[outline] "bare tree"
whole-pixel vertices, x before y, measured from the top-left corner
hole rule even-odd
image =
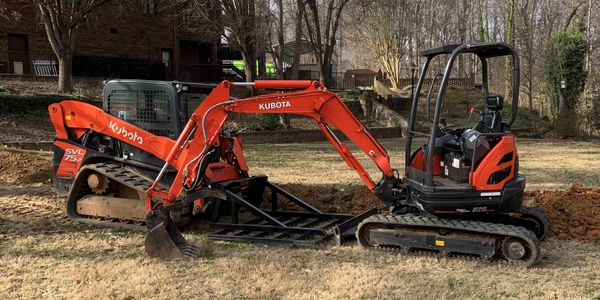
[[[478,0],[477,7],[477,28],[479,41],[485,42],[489,40],[489,22],[487,21],[488,15],[487,17],[488,7],[487,0]]]
[[[412,12],[408,7],[410,1],[402,0],[378,0],[365,12],[366,16],[364,24],[361,28],[361,32],[364,39],[365,45],[371,52],[377,62],[390,79],[392,88],[398,88],[399,80],[401,76],[402,62],[404,56],[408,50],[407,47],[411,34],[408,25],[409,19]]]
[[[59,74],[58,89],[61,91],[72,91],[73,87],[72,72],[72,65],[81,26],[96,9],[111,0],[73,0],[69,1],[63,0],[33,0],[33,1],[39,12],[46,31],[49,42],[59,62]]]
[[[269,41],[268,35],[271,16],[268,0],[180,0],[165,3],[165,10],[171,11],[174,19],[180,28],[187,30],[192,29],[197,34],[220,35],[235,49],[241,52],[245,67],[244,73],[247,81],[255,81],[257,74],[257,59],[267,52]]]
[[[289,55],[285,46],[285,42],[284,37],[285,33],[284,20],[284,5],[283,0],[276,0],[276,11],[277,25],[273,26],[276,32],[277,38],[277,47],[271,47],[271,54],[273,58],[275,64],[279,79],[284,79],[285,67],[285,60]],[[286,129],[291,129],[290,119],[287,114],[279,114],[279,122],[282,127]],[[271,31],[269,31],[269,32],[271,36]],[[271,44],[276,44],[272,42]]]
[[[522,73],[522,83],[521,87],[528,99],[528,105],[530,109],[534,109],[534,96],[536,76],[534,69],[537,62],[537,56],[535,52],[535,45],[536,33],[535,28],[537,24],[536,17],[539,13],[539,0],[524,0],[520,2],[517,13],[521,17],[517,20],[516,33],[518,40],[522,65],[524,65]]]
[[[337,36],[340,19],[345,7],[350,0],[306,0],[305,5],[304,17],[306,28],[306,34],[310,42],[320,70],[320,80],[328,84],[331,79],[331,64],[337,41]]]
[[[301,51],[302,39],[302,21],[304,13],[304,0],[296,0],[296,13],[295,28],[294,51],[290,73],[291,73],[291,79],[299,79],[299,68]]]
[[[271,6],[276,10],[272,13],[273,17],[276,21],[271,23],[269,30],[270,49],[270,53],[274,63],[277,73],[278,79],[284,79],[285,63],[288,54],[285,45],[285,40],[284,11],[284,5],[283,0],[275,0],[275,7]],[[274,42],[273,34],[274,30],[276,36]]]
[[[246,81],[254,81],[257,73],[257,67],[256,62],[258,57],[266,52],[268,42],[266,33],[268,30],[268,23],[266,22],[269,18],[268,4],[263,0],[221,0],[225,27],[225,36],[232,45],[242,53],[245,66]]]
[[[275,0],[271,8],[274,9],[272,15],[276,22],[273,22],[269,34],[271,45],[271,53],[274,62],[277,69],[279,78],[283,79],[284,73],[286,66],[289,66],[288,78],[294,79],[298,79],[298,68],[300,57],[302,50],[302,19],[304,8],[304,0],[292,0],[289,2],[295,2],[295,5],[288,5],[282,0]],[[285,43],[286,35],[288,38],[292,37],[289,26],[292,20],[295,25],[293,28],[293,48]],[[275,31],[275,37],[274,39],[272,31]]]
[[[505,8],[506,12],[504,23],[504,41],[509,44],[515,46],[515,0],[506,0],[505,4]],[[512,92],[512,81],[510,80],[512,72],[512,57],[506,57],[505,66],[505,97],[509,98]]]
[[[5,1],[0,1],[0,18],[10,22],[13,21],[19,21],[22,17],[22,13],[16,9],[14,7],[15,4],[20,5],[28,4],[30,2],[26,0],[3,0]]]

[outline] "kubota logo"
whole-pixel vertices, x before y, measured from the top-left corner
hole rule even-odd
[[[281,102],[277,102],[263,103],[259,104],[259,110],[263,110],[274,109],[284,108],[291,107],[291,103],[288,101],[279,101]]]
[[[129,132],[124,126],[120,126],[116,123],[112,121],[110,121],[109,126],[111,128],[112,132],[118,135],[120,135],[128,139],[133,142],[136,142],[141,145],[143,142],[143,138],[140,136],[138,136],[137,132],[133,131],[134,132]]]

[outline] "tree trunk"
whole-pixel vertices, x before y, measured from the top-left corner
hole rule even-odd
[[[242,54],[243,58],[245,67],[244,68],[246,78],[246,82],[251,82],[255,81],[256,77],[256,57],[251,53],[247,52]]]
[[[486,36],[484,23],[483,6],[482,0],[479,0],[477,6],[477,28],[479,35],[479,41],[484,42],[486,42]]]
[[[513,46],[515,45],[515,0],[506,0],[507,9],[505,23],[505,42]],[[505,63],[505,95],[506,99],[510,98],[513,92],[519,92],[512,90],[512,57],[507,55]]]
[[[328,87],[330,87],[332,82],[331,73],[331,58],[327,59],[328,58],[324,58],[320,63],[320,81],[326,85]]]
[[[69,92],[73,91],[73,82],[72,73],[73,55],[70,53],[64,53],[58,58],[59,64],[59,74],[58,87],[59,91],[64,92]]]
[[[258,62],[258,72],[257,70],[258,75],[260,78],[264,78],[266,75],[266,55],[264,54],[262,54],[257,58]]]
[[[531,88],[528,93],[529,106],[530,110],[533,110],[533,94]]]
[[[319,78],[320,82],[324,83],[327,87],[328,83],[326,82],[328,78],[328,71],[326,67],[322,64],[320,64],[320,74]]]
[[[294,44],[294,52],[292,60],[292,65],[290,71],[290,79],[294,80],[299,79],[299,72],[300,54],[302,42],[302,22],[304,5],[303,0],[297,0],[296,9],[295,39]],[[292,128],[290,121],[290,116],[286,114],[280,114],[279,117],[280,125],[284,128],[288,130]],[[280,32],[279,40],[281,52],[281,56],[283,56],[283,30],[281,27]],[[280,10],[280,17],[283,17],[283,10]],[[283,67],[282,70],[282,80],[283,78]],[[284,2],[280,0],[280,5]],[[280,26],[283,26],[282,22],[280,22]]]
[[[284,36],[283,21],[284,15],[283,4],[283,0],[278,0],[277,4],[278,6],[278,28],[277,37],[279,48],[277,63],[277,68],[279,79],[284,79],[284,64],[283,57],[285,52],[284,49],[285,44],[284,41]]]
[[[284,49],[285,44],[284,41],[283,16],[284,18],[283,9],[283,0],[278,0],[279,11],[279,15],[278,32],[279,56],[279,60],[277,61],[278,65],[279,79],[284,79],[284,68],[283,57],[285,52]],[[289,115],[285,114],[279,114],[279,122],[283,129],[291,129],[290,119]]]
[[[294,54],[291,69],[291,79],[299,79],[299,70],[300,56],[302,36],[302,20],[303,16],[304,6],[303,0],[297,0],[297,5],[296,3],[297,8],[296,17],[295,31]]]
[[[293,128],[292,127],[290,121],[290,116],[287,114],[279,114],[279,122],[283,129],[289,130]]]

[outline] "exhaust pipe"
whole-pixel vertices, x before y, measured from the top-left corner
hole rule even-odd
[[[196,258],[200,252],[197,247],[187,242],[169,215],[169,207],[162,207],[154,210],[147,215],[148,232],[144,243],[146,252],[149,256],[166,260],[183,259],[189,259]]]

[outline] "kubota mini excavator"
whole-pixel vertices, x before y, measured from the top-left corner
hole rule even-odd
[[[461,53],[472,53],[481,59],[483,74],[487,74],[487,58],[511,55],[514,69],[513,91],[519,88],[519,60],[513,48],[505,43],[478,43],[446,46],[421,51],[426,59],[413,100],[407,138],[404,179],[391,167],[388,153],[335,94],[327,90],[321,83],[312,81],[256,81],[251,83],[223,82],[217,86],[186,83],[142,82],[144,90],[128,89],[135,82],[117,81],[105,85],[105,110],[78,101],[63,101],[49,106],[50,117],[56,131],[54,185],[59,192],[68,190],[67,213],[70,218],[86,223],[139,229],[147,227],[146,250],[149,255],[166,258],[192,257],[198,250],[187,242],[176,227],[186,223],[192,215],[206,216],[216,223],[225,211],[230,212],[231,223],[217,223],[223,229],[210,237],[234,241],[277,242],[302,245],[322,241],[333,229],[339,234],[354,226],[358,243],[365,247],[380,247],[388,249],[435,251],[444,254],[471,255],[488,259],[498,259],[525,265],[532,265],[539,256],[540,242],[548,232],[548,221],[542,211],[522,205],[525,180],[518,172],[518,158],[515,141],[510,129],[518,109],[518,93],[513,93],[510,118],[505,123],[502,117],[503,97],[488,93],[487,76],[483,76],[482,92],[484,108],[475,127],[450,129],[439,127],[444,96],[454,61]],[[224,124],[231,113],[281,113],[303,115],[312,118],[345,161],[382,202],[391,208],[390,214],[377,214],[375,209],[357,216],[324,213],[267,180],[266,176],[250,176],[241,141],[234,133],[224,128]],[[449,56],[436,101],[430,132],[421,133],[415,130],[419,95],[431,60],[441,54]],[[378,183],[374,181],[345,144],[334,133],[334,128],[340,131],[374,162],[384,175]],[[231,86],[252,86],[256,89],[284,89],[289,91],[240,99],[231,98]],[[306,212],[284,212],[277,210],[281,199],[291,201]],[[243,224],[237,219],[240,206],[258,218]],[[271,191],[271,209],[260,208],[265,188]],[[412,151],[414,136],[427,137],[428,143]],[[184,91],[193,91],[192,96],[182,96]]]

